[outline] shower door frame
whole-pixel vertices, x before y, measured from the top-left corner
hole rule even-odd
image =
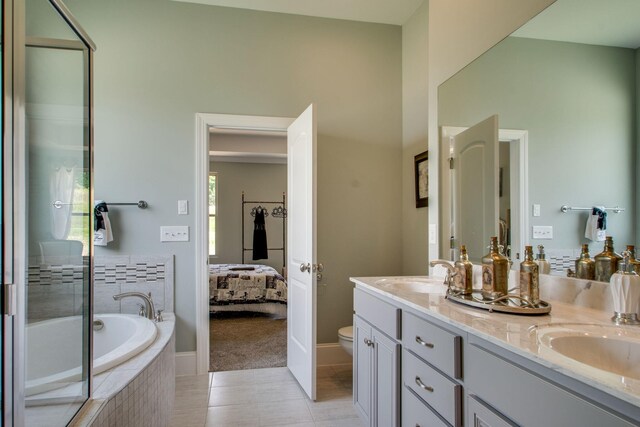
[[[2,408],[1,425],[14,425],[14,370],[13,366],[15,318],[16,311],[13,248],[13,146],[14,142],[13,127],[14,114],[13,75],[14,29],[13,31],[14,13],[13,0],[2,0],[2,7],[2,144],[2,209],[0,221],[2,228],[2,273],[1,287],[2,291],[2,353],[1,376],[2,398],[1,402]]]
[[[25,20],[26,10],[25,1],[3,0],[4,74],[4,91],[3,180],[3,262],[3,289],[8,282],[15,286],[14,299],[9,306],[15,309],[10,318],[12,322],[7,322],[5,294],[3,312],[3,409],[2,425],[25,425],[25,365],[24,361],[26,316],[27,226],[26,208],[27,204],[26,108],[25,103],[26,64],[26,47],[52,48],[84,51],[84,82],[88,123],[85,129],[89,152],[89,208],[93,206],[94,193],[93,182],[94,147],[93,70],[93,53],[96,47],[94,43],[63,3],[59,0],[47,0],[81,41],[75,41],[40,38],[31,38],[27,41]],[[87,318],[93,319],[93,244],[91,232],[93,228],[93,217],[89,215],[89,274]],[[93,336],[89,325],[87,349],[88,353],[87,398],[71,420],[71,424],[92,396],[93,370]]]

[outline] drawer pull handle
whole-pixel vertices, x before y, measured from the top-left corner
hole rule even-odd
[[[428,386],[423,383],[420,378],[421,377],[416,376],[415,381],[418,386],[423,389],[429,392],[434,392],[434,391],[433,387]]]
[[[423,341],[420,337],[421,336],[416,336],[415,341],[416,339],[416,342],[425,347],[430,348],[434,348],[434,344]]]
[[[371,340],[365,337],[364,339],[364,343],[368,346],[370,347],[374,345],[374,342]]]

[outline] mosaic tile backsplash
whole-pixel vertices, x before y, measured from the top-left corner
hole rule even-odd
[[[147,293],[151,292],[156,309],[173,312],[174,260],[172,255],[151,256],[147,255],[132,255],[128,256],[95,256],[94,261],[94,313],[122,313],[137,314],[142,300],[138,298],[126,298],[119,301],[113,301],[113,295],[123,292],[137,291]],[[34,263],[28,266],[28,290],[29,294],[28,321],[31,322],[58,317],[77,315],[81,314],[83,303],[89,297],[83,285],[83,276],[89,271],[86,260],[83,265],[60,264],[62,265]]]

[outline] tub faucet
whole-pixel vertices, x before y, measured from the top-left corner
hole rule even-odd
[[[156,322],[162,321],[162,317],[159,311],[156,315],[154,304],[151,297],[151,291],[148,295],[141,292],[124,292],[113,296],[113,299],[117,301],[123,298],[130,297],[138,297],[144,300],[144,310],[140,310],[139,314],[142,315],[144,314],[147,318]]]
[[[445,260],[434,260],[430,262],[430,267],[434,267],[437,265],[441,265],[446,268],[447,272],[444,281],[444,285],[451,288],[453,277],[457,275],[458,273],[455,267],[449,262]]]

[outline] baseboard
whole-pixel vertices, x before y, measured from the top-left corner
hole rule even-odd
[[[189,351],[187,352],[176,352],[175,360],[176,376],[192,375],[196,375],[196,351]]]
[[[339,343],[328,343],[324,344],[317,344],[316,348],[317,366],[351,364],[352,362],[352,356],[347,353],[341,346]]]

